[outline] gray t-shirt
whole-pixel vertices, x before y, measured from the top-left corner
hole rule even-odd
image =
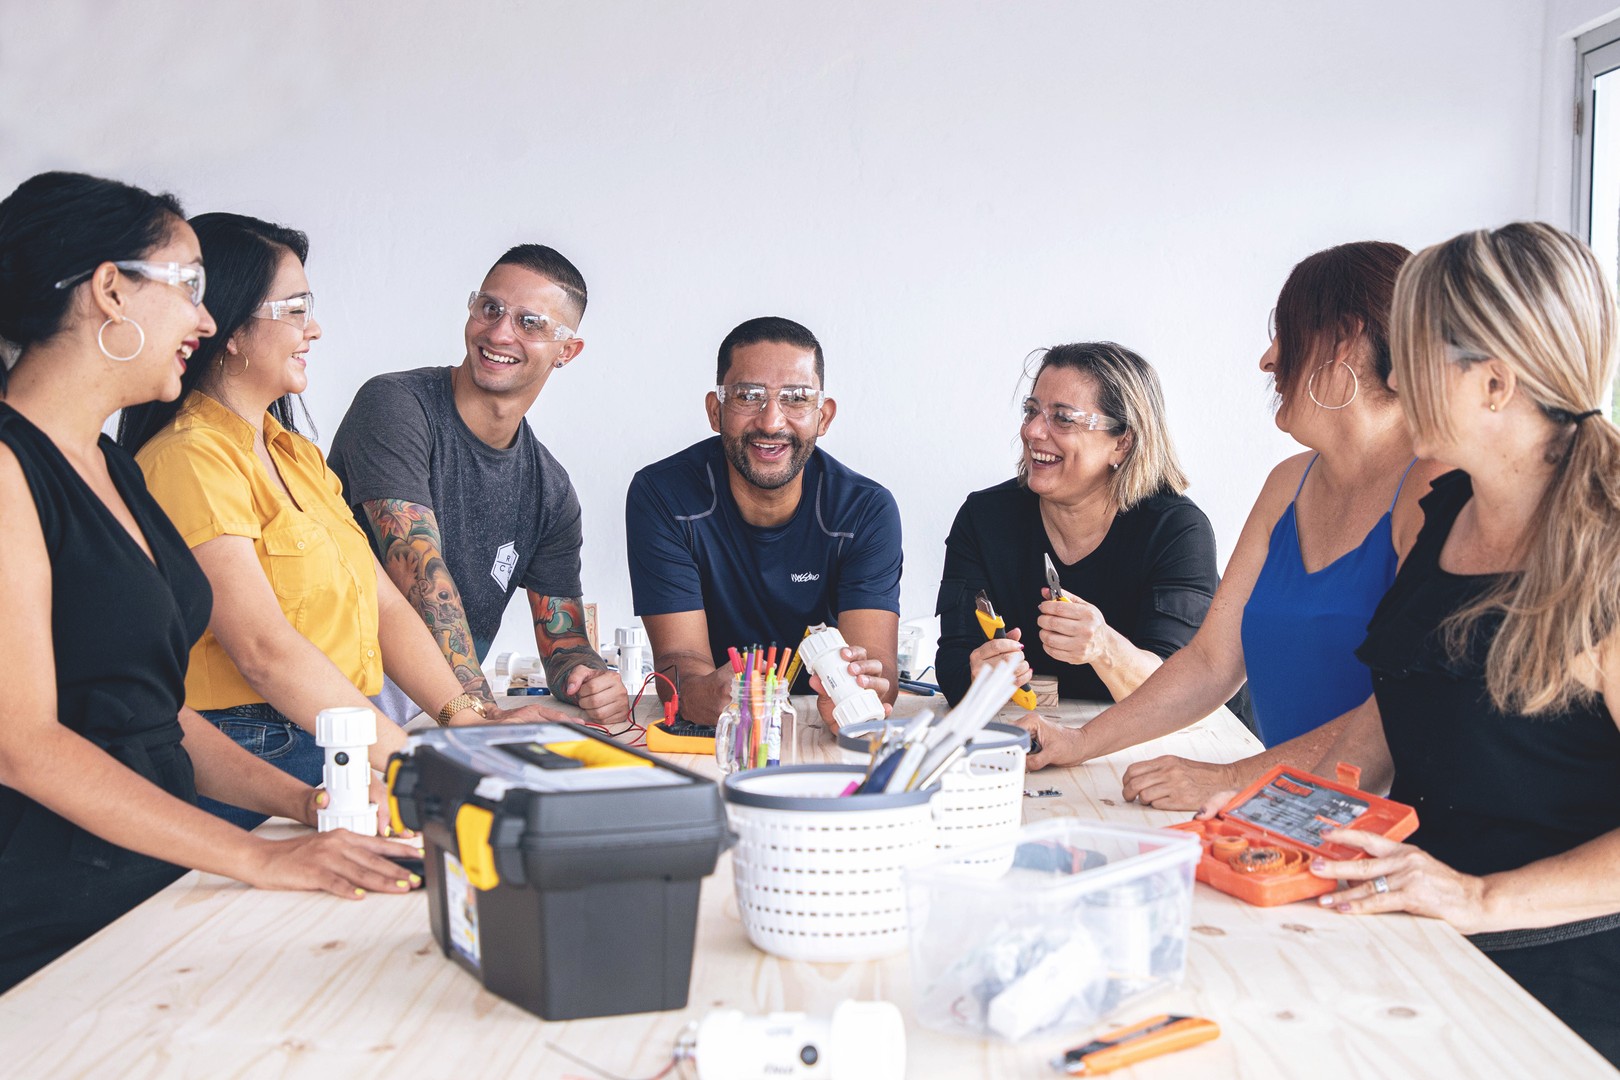
[[[486,656],[510,598],[519,586],[547,596],[581,597],[581,509],[567,472],[538,440],[525,419],[511,448],[494,449],[477,437],[456,412],[448,366],[382,374],[363,384],[334,437],[328,462],[343,483],[344,496],[375,548],[377,543],[361,504],[374,499],[399,499],[432,508],[439,524],[447,569],[459,590],[480,661]]]

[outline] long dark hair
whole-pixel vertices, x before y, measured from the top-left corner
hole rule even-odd
[[[193,390],[210,391],[224,376],[221,363],[228,342],[266,301],[281,257],[290,251],[302,264],[308,256],[308,239],[303,232],[244,215],[228,213],[208,213],[193,217],[189,223],[198,236],[208,276],[207,304],[218,328],[213,336],[202,340],[182,376],[182,393],[176,401],[146,403],[126,408],[119,418],[117,441],[132,455],[170,422]],[[271,404],[269,412],[281,425],[296,434],[299,430],[293,417],[294,395],[284,395]]]
[[[7,366],[28,347],[51,338],[62,329],[74,291],[55,284],[89,272],[104,262],[142,259],[169,240],[176,224],[184,218],[180,205],[173,195],[150,193],[138,187],[81,173],[45,172],[27,179],[0,203],[0,343],[7,363],[0,365],[0,390],[5,387]]]

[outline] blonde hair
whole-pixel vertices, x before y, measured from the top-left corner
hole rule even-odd
[[[1446,620],[1444,640],[1454,656],[1462,654],[1481,617],[1499,612],[1503,619],[1486,656],[1486,682],[1493,703],[1500,711],[1533,714],[1563,710],[1596,695],[1576,679],[1577,666],[1620,628],[1620,430],[1601,416],[1577,419],[1598,408],[1615,371],[1617,316],[1614,295],[1590,249],[1570,235],[1543,223],[1515,223],[1494,231],[1469,232],[1418,253],[1403,269],[1395,287],[1392,325],[1393,362],[1405,417],[1419,441],[1442,442],[1452,438],[1445,365],[1493,358],[1513,369],[1519,387],[1553,424],[1545,459],[1556,470],[1520,547],[1523,570]]]
[[[1119,434],[1130,432],[1133,440],[1121,464],[1110,476],[1110,496],[1119,512],[1127,511],[1141,501],[1166,489],[1180,495],[1190,484],[1181,467],[1169,433],[1162,390],[1154,369],[1137,353],[1112,342],[1089,342],[1054,346],[1031,355],[1039,360],[1032,373],[1026,369],[1030,389],[1047,368],[1064,368],[1082,373],[1097,384],[1097,407],[1120,426]],[[1027,468],[1021,455],[1016,469],[1019,483],[1027,483]]]

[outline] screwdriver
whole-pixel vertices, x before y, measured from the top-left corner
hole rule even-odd
[[[1204,1018],[1172,1015],[1161,1015],[1130,1027],[1118,1029],[1090,1043],[1070,1050],[1052,1062],[1054,1068],[1070,1075],[1087,1076],[1100,1074],[1131,1065],[1153,1057],[1194,1046],[1217,1038],[1221,1032],[1217,1024]]]
[[[995,611],[985,591],[981,590],[976,593],[976,617],[987,639],[1006,639],[1004,620]],[[1036,696],[1029,683],[1025,682],[1012,696],[1012,700],[1028,711],[1034,711],[1037,707]]]

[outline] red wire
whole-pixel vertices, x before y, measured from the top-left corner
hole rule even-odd
[[[657,679],[662,679],[670,688],[672,692],[671,701],[665,705],[665,716],[672,716],[678,711],[679,701],[678,687],[670,678],[659,672],[653,670],[643,681],[630,705],[629,714],[629,726],[625,731],[638,731],[638,735],[632,746],[645,746],[646,728],[634,719],[637,708],[649,685]]]
[[[645,678],[630,705],[625,724],[615,729],[609,726],[581,717],[575,722],[581,725],[600,732],[616,740],[634,733],[634,739],[628,744],[633,747],[645,745],[646,727],[635,720],[635,712],[650,683],[657,679],[663,679],[670,687],[672,691],[671,705],[666,707],[672,713],[678,709],[678,688],[668,677],[658,672],[653,672]]]

